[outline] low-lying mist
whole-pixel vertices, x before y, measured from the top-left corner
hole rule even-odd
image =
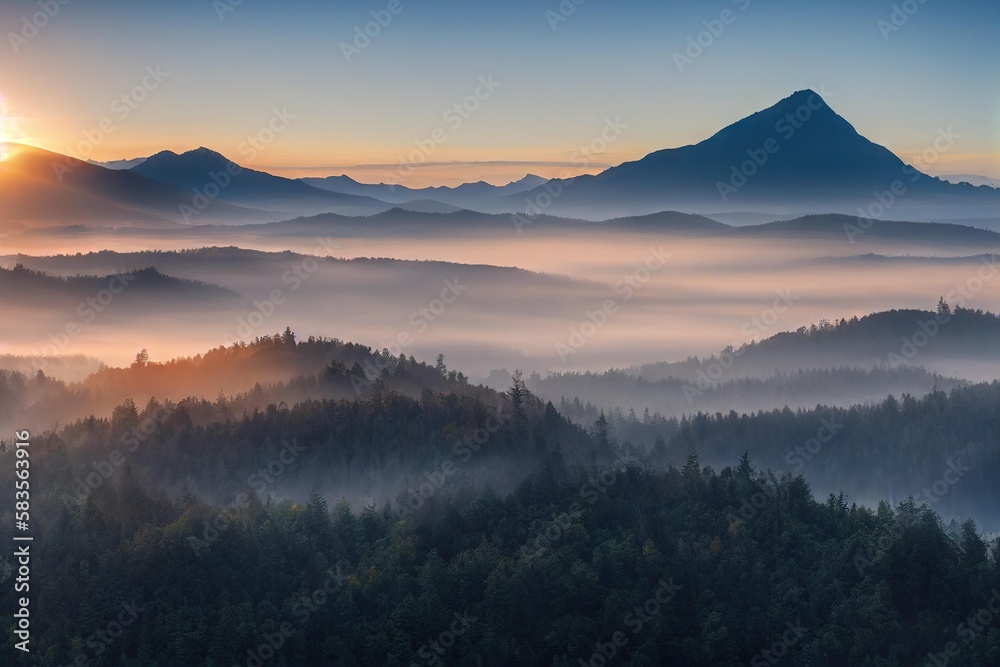
[[[52,256],[59,244],[31,256],[8,255],[1,261],[9,268],[16,263],[57,276],[91,275],[103,276],[153,267],[166,276],[226,288],[240,297],[221,309],[193,293],[182,303],[165,304],[161,298],[121,296],[54,351],[61,354],[90,354],[114,366],[129,363],[137,350],[147,348],[154,359],[165,359],[291,327],[302,335],[333,336],[432,360],[441,352],[472,377],[485,377],[492,369],[519,367],[529,372],[598,370],[717,354],[720,350],[812,324],[897,308],[933,309],[940,296],[965,307],[988,309],[994,305],[996,264],[992,256],[965,249],[967,256],[917,257],[871,255],[881,247],[842,240],[748,239],[694,239],[662,234],[534,234],[530,230],[503,238],[371,239],[241,239],[259,252],[223,248],[178,252],[137,251],[151,242],[117,238],[110,245],[124,251]],[[78,319],[78,298],[19,304],[13,295],[2,333],[9,354],[50,354],[62,328]],[[955,365],[933,369],[959,376],[992,377],[995,370],[955,360]],[[405,260],[335,259],[350,256],[401,257]],[[101,238],[83,244],[98,248],[111,239]]]

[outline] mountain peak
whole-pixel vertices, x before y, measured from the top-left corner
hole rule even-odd
[[[163,150],[158,152],[157,152],[147,158],[147,160],[157,159],[174,158],[178,157],[178,154],[170,150]]]
[[[832,109],[821,94],[811,89],[804,89],[796,91],[769,107],[749,116],[733,125],[738,124],[762,114],[766,115],[777,114],[784,118],[789,114],[797,116],[799,121],[810,120],[821,117],[827,121],[836,121],[843,127],[850,127],[852,132],[854,127]]]
[[[806,88],[807,89],[798,90],[793,93],[782,101],[807,101],[811,98],[816,97],[826,105],[825,101],[821,95],[812,89]]]
[[[930,179],[920,180],[919,171],[905,172],[906,165],[889,150],[866,139],[815,90],[807,87],[737,121],[698,143],[656,151],[638,160],[610,168],[593,177],[575,179],[572,193],[563,194],[556,210],[567,215],[591,214],[601,208],[615,210],[607,202],[628,202],[628,210],[638,212],[667,208],[698,212],[725,212],[763,208],[849,212],[871,203],[872,193],[883,190],[899,179],[908,178],[907,187],[914,191],[934,187]]]
[[[196,174],[194,181],[182,183],[184,189],[196,186],[199,181],[203,183],[210,173],[227,170],[233,162],[220,153],[204,147],[195,149],[179,154],[169,150],[158,152],[130,170],[141,175],[158,180],[178,185],[174,180],[181,175],[189,176]]]
[[[506,186],[529,185],[535,187],[543,184],[550,180],[530,173],[519,179],[509,182]]]
[[[804,89],[795,92],[772,105],[748,116],[722,129],[716,136],[723,135],[732,131],[747,132],[751,127],[778,135],[784,135],[785,142],[792,139],[795,134],[802,130],[809,130],[808,134],[812,135],[816,134],[816,126],[823,125],[822,133],[847,131],[854,139],[858,136],[852,125],[832,109],[821,95],[812,89]],[[789,126],[794,130],[790,132]]]
[[[203,157],[209,157],[230,161],[225,156],[218,152],[203,146],[187,152],[182,155],[191,155]]]

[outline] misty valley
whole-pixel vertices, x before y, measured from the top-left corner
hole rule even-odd
[[[452,7],[450,18],[482,14],[484,23],[461,29],[413,2],[375,4],[336,51],[353,70],[337,73],[336,101],[320,71],[319,14],[349,10],[310,3],[200,3],[212,24],[180,29],[196,3],[109,8],[19,2],[1,10],[16,59],[0,88],[19,91],[46,72],[111,79],[141,61],[139,85],[113,98],[116,115],[60,150],[64,119],[0,108],[0,413],[1,666],[628,666],[989,667],[1000,663],[1000,180],[986,173],[998,155],[950,72],[946,91],[905,93],[970,107],[926,136],[926,149],[901,151],[917,121],[897,112],[882,124],[879,103],[856,92],[805,87],[784,68],[828,66],[786,48],[765,68],[781,86],[741,69],[772,42],[749,0],[710,9],[677,53],[656,56],[683,77],[684,105],[658,97],[660,82],[639,84],[611,51],[663,51],[634,15],[626,37],[612,8],[574,1],[530,13],[546,31],[501,58],[496,35],[512,34],[520,7]],[[895,47],[911,29],[927,45],[964,41],[917,32],[933,2],[889,7],[875,46]],[[78,35],[102,35],[100,48],[144,55],[127,65],[70,50]],[[783,8],[819,25],[862,9]],[[705,9],[649,7],[650,15],[693,18]],[[635,98],[657,98],[655,135]],[[178,85],[190,109],[158,104]],[[742,29],[757,36],[754,48],[730,52]],[[558,130],[569,151],[555,152],[542,135]],[[719,61],[741,68],[738,85],[717,70]],[[993,7],[962,25],[992,25]],[[65,113],[105,113],[95,101]],[[148,25],[176,29],[168,44]],[[579,93],[570,114],[563,89]]]

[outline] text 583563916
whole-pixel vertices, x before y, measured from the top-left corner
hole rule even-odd
[[[17,575],[14,581],[15,591],[18,595],[17,611],[14,615],[15,621],[14,633],[18,640],[15,645],[18,650],[29,652],[30,632],[30,617],[29,608],[31,544],[32,538],[28,533],[30,525],[30,435],[28,431],[15,432],[15,533],[13,539],[16,545],[14,552],[14,561],[17,567]]]

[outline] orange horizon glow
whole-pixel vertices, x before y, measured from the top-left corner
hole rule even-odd
[[[0,92],[0,161],[5,161],[8,156],[7,142],[12,141],[10,137],[8,128],[11,123],[7,117],[5,96]]]
[[[288,147],[273,152],[273,162],[265,153],[252,162],[240,159],[239,147],[205,145],[242,166],[293,179],[346,175],[361,183],[391,183],[414,188],[441,186],[453,187],[465,183],[483,181],[496,185],[505,185],[531,174],[545,178],[571,178],[586,174],[597,174],[611,166],[638,159],[660,148],[636,147],[596,156],[588,164],[573,158],[577,150],[561,147],[538,149],[516,154],[509,150],[493,151],[479,159],[468,149],[450,151],[425,164],[396,161],[399,156],[405,156],[410,147],[382,148],[367,154],[358,148],[337,153],[354,159],[331,161],[320,155],[307,156]],[[189,142],[168,142],[160,147],[145,143],[129,150],[101,146],[90,154],[80,155],[71,144],[36,139],[19,130],[17,119],[7,115],[0,96],[0,144],[7,142],[27,145],[80,159],[108,162],[148,156],[164,150],[182,153],[200,147]],[[1000,154],[979,153],[975,154],[944,154],[933,164],[919,165],[930,175],[972,174],[1000,180]],[[919,162],[920,153],[912,150],[893,151],[905,162],[913,164]],[[8,149],[0,147],[0,161],[9,157]]]
[[[192,128],[191,139],[177,138],[158,142],[127,135],[117,129],[95,141],[88,139],[96,136],[86,123],[78,119],[26,118],[10,114],[4,96],[0,93],[0,143],[9,142],[28,145],[79,159],[106,162],[144,157],[167,149],[180,153],[203,146],[219,152],[242,166],[290,178],[319,177],[346,175],[361,183],[391,183],[416,188],[457,185],[478,180],[501,186],[531,174],[546,178],[566,178],[599,173],[608,167],[639,159],[652,152],[670,146],[647,146],[634,143],[611,146],[607,152],[582,159],[578,146],[562,145],[521,148],[497,146],[479,147],[452,145],[441,145],[430,155],[415,155],[414,145],[334,146],[321,139],[305,144],[302,137],[281,138],[249,159],[245,144],[228,136],[197,140],[214,135],[203,128]],[[971,174],[1000,179],[1000,153],[941,153],[933,164],[921,164],[917,167],[932,175]],[[920,163],[920,151],[908,148],[889,148],[904,161],[915,165]],[[0,149],[0,160],[8,157],[6,149]]]

